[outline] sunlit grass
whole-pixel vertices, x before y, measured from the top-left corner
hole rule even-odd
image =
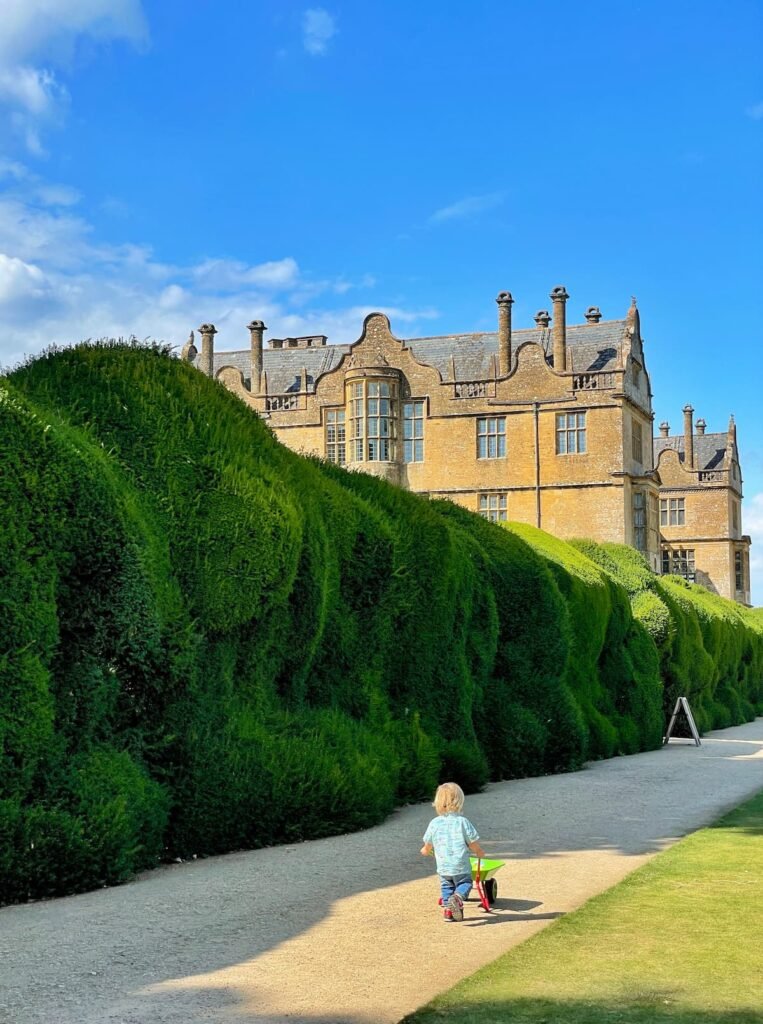
[[[710,827],[694,833],[579,910],[568,915],[406,1019],[417,1024],[445,1019],[456,1024],[610,1024],[668,1024],[762,1024],[763,1012],[763,792]]]

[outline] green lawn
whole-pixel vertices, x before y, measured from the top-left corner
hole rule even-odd
[[[444,1020],[456,1024],[694,1024],[763,1024],[763,792],[709,827],[691,835],[632,874],[620,884],[571,913],[404,1020],[421,1024]]]

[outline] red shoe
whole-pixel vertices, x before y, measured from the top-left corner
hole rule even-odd
[[[453,923],[454,919],[452,911],[448,908],[443,909],[443,918],[446,923]]]

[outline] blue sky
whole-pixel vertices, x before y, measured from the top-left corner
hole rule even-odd
[[[633,293],[638,297],[657,418],[680,430],[682,405],[690,401],[712,430],[725,430],[731,411],[737,418],[745,484],[744,530],[754,535],[756,602],[763,602],[763,331],[760,242],[763,231],[763,2],[596,2],[325,2],[198,0],[3,0],[0,39],[0,362],[7,364],[52,342],[67,343],[91,336],[136,334],[180,343],[205,319],[217,324],[221,348],[244,347],[250,318],[263,317],[274,335],[323,332],[333,341],[355,340],[366,311],[383,309],[400,337],[493,327],[496,293],[513,292],[515,326],[529,326],[552,286],[563,282],[569,291],[568,320],[579,323],[588,304],[598,304],[606,317],[623,316]]]

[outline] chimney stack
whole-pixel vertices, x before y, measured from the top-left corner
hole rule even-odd
[[[734,418],[733,413],[730,417],[728,429],[728,440],[729,446],[733,448],[736,444],[736,427]]]
[[[696,430],[698,435],[701,436],[705,434],[706,426],[706,422],[703,418],[696,420]]]
[[[498,307],[498,333],[499,377],[505,377],[510,373],[512,352],[511,347],[511,307],[514,301],[510,292],[499,292],[496,300]]]
[[[247,325],[250,332],[251,354],[251,377],[250,390],[253,395],[259,395],[261,391],[261,384],[263,361],[263,334],[267,327],[262,320],[253,320]]]
[[[663,437],[669,437],[670,427],[668,421],[664,421],[659,424],[660,434]]]
[[[549,293],[553,303],[553,338],[554,370],[558,372],[564,372],[566,368],[566,302],[569,297],[564,286],[557,286]]]
[[[534,320],[538,328],[543,329],[547,329],[551,320],[550,313],[546,310],[540,310],[534,315]]]
[[[690,469],[694,468],[693,422],[693,408],[689,403],[683,408],[684,418],[684,449],[685,453],[684,460],[684,467]]]
[[[203,373],[209,377],[213,377],[213,368],[214,336],[217,332],[214,324],[202,324],[198,329],[202,337],[201,356],[199,362],[199,368]]]
[[[589,306],[585,312],[585,317],[587,324],[593,325],[598,324],[602,317],[602,315],[598,306]]]

